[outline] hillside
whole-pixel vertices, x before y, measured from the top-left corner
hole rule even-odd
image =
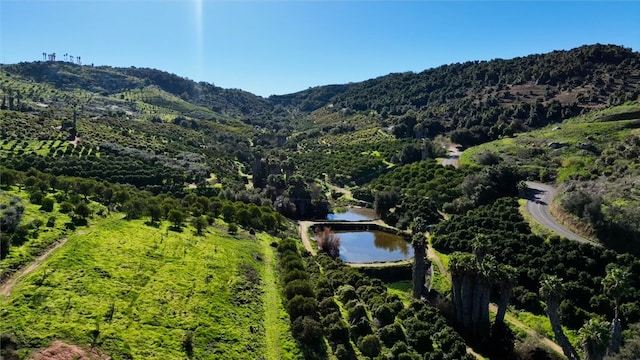
[[[640,54],[624,47],[609,45],[590,45],[566,51],[558,51],[506,60],[477,61],[447,65],[415,73],[392,74],[362,82],[313,88],[294,94],[268,98],[274,103],[310,112],[329,105],[334,112],[358,112],[371,114],[372,121],[396,126],[395,133],[403,137],[433,136],[444,131],[451,132],[455,142],[463,144],[475,144],[506,135],[558,121],[590,110],[623,103],[628,100],[635,100],[640,94]]]
[[[640,240],[640,220],[636,212],[640,205],[640,189],[637,180],[640,175],[638,160],[640,153],[640,103],[634,102],[579,116],[541,129],[494,141],[466,150],[461,157],[462,164],[483,163],[497,161],[509,164],[516,164],[527,172],[531,179],[556,182],[560,187],[560,197],[557,206],[557,214],[564,217],[566,222],[581,232],[598,238],[609,246],[620,251],[638,253],[638,244]]]

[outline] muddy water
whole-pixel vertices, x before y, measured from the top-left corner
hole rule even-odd
[[[346,262],[357,263],[392,261],[397,261],[407,259],[413,257],[413,248],[406,240],[399,236],[380,231],[355,231],[353,232],[335,232],[341,239],[340,254],[340,258]]]

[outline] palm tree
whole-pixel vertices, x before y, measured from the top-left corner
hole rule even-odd
[[[463,325],[466,330],[471,330],[473,326],[473,308],[476,279],[479,272],[478,264],[473,254],[463,254],[459,260],[459,266],[461,267],[462,277],[462,311]]]
[[[490,325],[489,312],[489,306],[491,290],[498,276],[498,263],[492,255],[485,255],[482,264],[478,264],[479,268],[475,290],[474,298],[474,312],[473,324],[474,336],[478,341],[483,342],[486,340],[489,334]]]
[[[602,282],[603,289],[605,294],[614,299],[614,318],[611,323],[610,330],[610,343],[606,353],[610,354],[614,354],[619,351],[622,340],[622,331],[621,322],[619,318],[619,310],[621,298],[631,292],[630,279],[630,273],[628,269],[624,269],[614,265],[608,267],[606,275]]]
[[[498,310],[497,312],[495,321],[504,323],[504,318],[506,313],[509,301],[511,297],[513,288],[516,283],[517,277],[517,271],[514,267],[507,265],[501,265],[498,269],[498,277],[497,281],[500,293],[499,296]]]
[[[450,257],[448,268],[451,275],[452,283],[452,295],[456,317],[458,323],[463,323],[462,310],[462,282],[463,270],[461,265],[460,257],[461,253],[453,253]]]
[[[417,299],[421,299],[422,292],[425,282],[425,267],[426,245],[426,241],[424,233],[414,233],[412,237],[412,245],[414,249],[414,258],[412,278],[413,282],[413,297]]]
[[[587,360],[602,360],[609,344],[609,336],[610,336],[608,323],[600,318],[595,318],[589,320],[578,332],[583,350]]]
[[[543,275],[541,282],[539,293],[546,303],[545,311],[549,318],[556,341],[561,347],[565,356],[570,360],[578,360],[579,358],[575,350],[568,340],[563,330],[560,322],[558,309],[562,298],[564,294],[564,286],[561,279],[553,275]]]

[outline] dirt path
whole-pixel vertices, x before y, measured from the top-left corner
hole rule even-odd
[[[447,157],[445,157],[442,161],[442,165],[445,166],[450,165],[456,167],[454,168],[458,168],[460,155],[461,155],[460,146],[456,144],[451,144],[447,149],[448,153]]]
[[[315,250],[311,244],[309,237],[308,228],[315,222],[309,221],[300,221],[298,222],[299,226],[300,236],[302,240],[304,246],[306,250],[315,256],[316,255],[316,251]]]
[[[449,273],[447,271],[437,255],[431,246],[427,246],[427,257],[435,263],[439,270],[440,274],[446,276],[450,279]]]
[[[58,241],[57,243],[35,259],[33,262],[21,270],[17,272],[0,284],[0,295],[4,296],[9,297],[13,288],[16,284],[21,279],[38,268],[42,262],[46,259],[56,250],[62,246],[69,240],[65,237]]]

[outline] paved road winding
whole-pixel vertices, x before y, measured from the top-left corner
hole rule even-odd
[[[550,212],[548,206],[551,204],[557,193],[553,187],[545,184],[533,182],[527,182],[527,186],[534,192],[533,199],[528,199],[526,205],[527,211],[531,214],[535,221],[557,234],[568,239],[584,243],[600,245],[592,241],[576,234],[560,224]]]

